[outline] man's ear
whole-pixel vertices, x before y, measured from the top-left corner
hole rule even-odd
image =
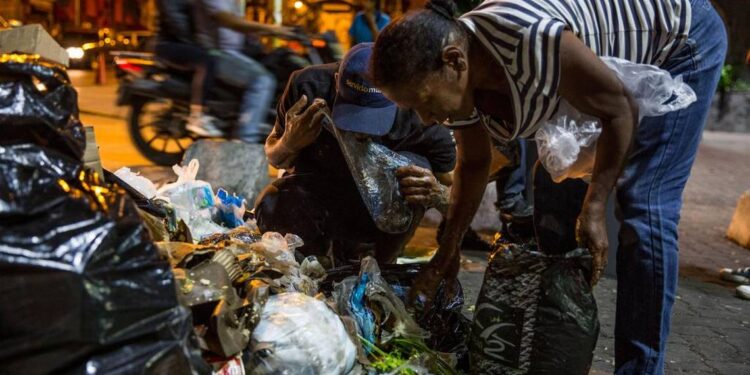
[[[465,51],[457,45],[449,45],[444,47],[442,53],[442,59],[445,65],[447,65],[458,73],[466,71],[468,66],[467,61],[467,57]]]

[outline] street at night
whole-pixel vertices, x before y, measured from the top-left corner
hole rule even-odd
[[[7,0],[0,9],[0,374],[348,374],[352,375],[553,374],[579,375],[750,374],[750,47],[749,8],[739,0],[543,0],[346,0],[249,2],[230,0]]]

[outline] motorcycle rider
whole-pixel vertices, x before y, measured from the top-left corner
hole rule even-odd
[[[246,34],[259,32],[280,35],[293,35],[292,29],[248,21],[244,19],[245,4],[244,0],[196,0],[194,6],[196,34],[199,45],[208,50],[215,61],[216,78],[228,84],[245,89],[241,104],[239,122],[232,134],[234,138],[250,143],[263,143],[267,134],[261,128],[275,92],[276,78],[258,62],[242,53],[246,43]]]
[[[187,129],[197,134],[212,137],[215,133],[208,132],[203,129],[216,129],[212,124],[214,118],[203,113],[203,106],[204,102],[213,83],[213,66],[211,57],[206,50],[195,45],[193,35],[191,6],[187,0],[158,0],[157,4],[159,15],[159,29],[155,51],[157,57],[171,67],[183,70],[193,71],[191,87],[190,112],[187,123]]]

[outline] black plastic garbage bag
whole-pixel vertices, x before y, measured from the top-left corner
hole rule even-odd
[[[72,86],[65,70],[54,65],[31,61],[25,62],[21,60],[0,63],[0,127],[2,134],[0,144],[23,143],[33,143],[60,151],[79,160],[83,157],[85,147],[85,135],[84,130],[78,118],[77,93]]]
[[[477,303],[471,332],[470,345],[472,374],[588,374],[599,331],[596,303],[589,282],[591,257],[586,249],[578,249],[559,255],[546,255],[538,251],[535,245],[508,243],[498,240],[496,250],[492,253]]]
[[[190,343],[192,325],[190,313],[178,304],[175,285],[169,264],[160,258],[137,214],[135,205],[117,185],[104,185],[96,175],[83,170],[80,162],[59,152],[34,145],[0,145],[0,373],[127,374],[148,374],[161,373],[186,374],[209,371]]]

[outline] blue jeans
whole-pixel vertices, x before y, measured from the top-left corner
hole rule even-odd
[[[268,133],[263,131],[261,125],[265,119],[275,94],[276,84],[276,78],[258,62],[248,57],[239,51],[213,51],[217,58],[216,73],[217,78],[228,84],[245,89],[240,108],[240,117],[232,137],[250,143],[263,143]]]
[[[616,374],[663,374],[666,344],[670,328],[671,314],[677,287],[678,271],[678,225],[682,203],[682,194],[693,164],[726,53],[726,32],[722,21],[708,0],[692,0],[692,24],[686,45],[661,66],[675,76],[680,75],[696,92],[698,101],[686,108],[660,117],[644,118],[639,125],[636,138],[624,171],[617,185],[618,218],[621,224],[617,254],[617,273],[618,285],[615,336]]]
[[[517,142],[516,146],[512,144],[495,147],[510,160],[511,164],[503,169],[495,182],[496,186],[497,196],[496,206],[501,212],[512,211],[516,203],[525,198],[524,193],[526,189],[527,163],[527,155],[526,151],[527,145],[527,141],[522,139],[518,139],[511,142]]]

